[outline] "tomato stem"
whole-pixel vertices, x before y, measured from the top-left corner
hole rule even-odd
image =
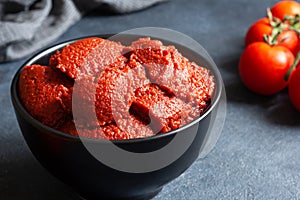
[[[265,33],[264,37],[264,41],[271,46],[277,45],[278,43],[277,39],[281,32],[282,34],[283,30],[282,27],[274,27],[272,30],[271,35],[266,35]]]
[[[300,35],[300,14],[295,15],[297,16],[292,16],[286,15],[283,20],[277,19],[279,18],[274,17],[270,9],[271,8],[267,8],[267,17],[269,21],[270,26],[272,27],[272,31],[270,35],[264,35],[264,41],[271,46],[277,45],[278,43],[277,39],[280,34],[284,31],[288,29],[294,31],[299,35]]]
[[[273,16],[272,12],[271,12],[270,8],[267,8],[267,17],[271,26],[274,27],[279,27],[277,26],[281,25],[281,20]]]
[[[273,21],[273,15],[270,9],[271,8],[267,8],[267,16],[270,23],[272,26],[271,22]]]
[[[292,65],[289,69],[285,75],[284,80],[287,81],[288,81],[289,78],[292,72],[297,66],[300,60],[300,50],[297,55],[295,60]]]
[[[271,46],[277,45],[278,44],[277,39],[281,32],[282,33],[287,27],[287,25],[285,24],[279,19],[273,16],[272,12],[271,12],[270,8],[267,8],[267,16],[270,24],[272,28],[272,31],[270,35],[264,35],[264,41],[270,45]],[[287,18],[286,20],[288,20]]]
[[[286,20],[290,20],[290,27],[289,25],[290,30],[292,30],[296,32],[300,35],[300,15],[298,14],[294,17],[293,17],[288,16],[284,17],[288,19]]]

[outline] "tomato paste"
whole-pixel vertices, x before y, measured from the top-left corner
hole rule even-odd
[[[19,96],[24,106],[31,116],[46,125],[71,135],[93,138],[116,140],[139,138],[161,134],[178,128],[192,121],[204,113],[210,102],[215,87],[214,78],[208,69],[201,67],[185,58],[174,46],[164,46],[161,41],[142,38],[135,41],[128,47],[116,42],[96,37],[79,40],[66,46],[52,55],[49,61],[49,66],[43,66],[36,64],[24,67],[19,80]]]

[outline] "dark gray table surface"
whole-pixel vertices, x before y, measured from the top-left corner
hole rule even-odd
[[[181,176],[164,187],[162,191],[154,200],[170,199],[174,200],[227,199],[256,199],[263,200],[276,199],[281,200],[300,199],[300,113],[294,110],[285,91],[277,95],[266,97],[256,95],[248,91],[242,84],[238,75],[238,61],[243,49],[243,39],[247,29],[251,23],[265,15],[265,9],[278,1],[244,0],[175,0],[142,11],[124,15],[100,15],[95,12],[85,17],[73,26],[53,44],[83,36],[107,33],[115,33],[138,27],[152,26],[170,28],[186,34],[193,38],[205,47],[220,69],[226,88],[228,105],[225,125],[220,138],[213,151],[205,158],[197,161]],[[53,177],[43,168],[39,164],[31,154],[19,130],[10,100],[9,90],[12,77],[24,60],[2,64],[0,66],[0,199],[79,199],[76,195],[65,185]]]

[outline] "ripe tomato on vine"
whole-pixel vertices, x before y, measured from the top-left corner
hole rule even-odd
[[[266,17],[259,19],[251,25],[246,34],[244,42],[246,47],[240,58],[239,65],[239,73],[242,81],[249,90],[262,95],[269,95],[276,94],[287,86],[288,86],[288,92],[292,103],[300,112],[300,5],[297,1],[284,0],[275,4],[271,9],[267,9],[267,13]]]
[[[281,20],[282,20],[287,16],[295,17],[298,13],[299,16],[300,12],[300,5],[298,2],[294,1],[287,0],[283,0],[275,4],[271,9],[271,11],[273,15]]]
[[[256,93],[264,95],[269,95],[274,94],[280,91],[288,85],[288,82],[284,78],[294,61],[294,57],[290,50],[285,47],[276,45],[272,46],[264,42],[256,42],[249,45],[243,53],[240,59],[239,66],[239,73],[242,80],[246,87]]]

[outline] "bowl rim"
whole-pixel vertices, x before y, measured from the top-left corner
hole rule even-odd
[[[162,134],[158,134],[151,136],[139,138],[119,140],[112,140],[92,138],[88,138],[76,136],[71,135],[50,127],[41,123],[30,115],[23,106],[20,100],[18,95],[17,88],[19,77],[22,70],[25,66],[34,64],[35,61],[50,53],[62,48],[67,45],[79,40],[87,38],[98,37],[106,39],[116,34],[99,34],[97,35],[91,35],[87,36],[79,37],[54,44],[39,51],[32,56],[23,63],[16,72],[13,77],[10,88],[11,99],[14,109],[28,122],[34,126],[39,129],[44,129],[48,132],[57,136],[62,137],[65,139],[69,139],[79,141],[83,140],[91,142],[102,143],[107,143],[111,142],[115,144],[122,144],[143,142],[162,138],[172,136],[178,133],[182,132],[182,130],[187,129],[192,126],[199,122],[212,112],[212,110],[216,107],[220,100],[223,87],[222,78],[220,73],[216,65],[204,48],[203,48],[209,57],[209,59],[205,58],[200,55],[210,66],[209,70],[213,73],[214,77],[215,84],[215,88],[211,103],[204,113],[192,121],[176,129]],[[168,41],[176,46],[177,43],[173,41]],[[199,55],[198,53],[186,46],[185,47]],[[163,42],[168,40],[162,40]]]

